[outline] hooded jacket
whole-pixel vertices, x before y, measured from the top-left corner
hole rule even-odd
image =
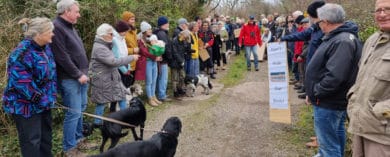
[[[118,70],[118,67],[129,64],[134,58],[131,56],[126,56],[119,58],[115,58],[114,54],[111,49],[113,43],[109,43],[99,38],[95,38],[92,50],[89,71],[91,75],[91,83],[90,81],[91,89],[91,94],[90,98],[92,102],[101,104],[106,103],[118,101],[122,100],[126,98],[126,89],[122,83],[120,74]]]
[[[253,46],[258,45],[256,44],[262,45],[261,34],[260,30],[257,26],[256,24],[251,24],[247,23],[247,24],[243,26],[240,32],[239,39],[239,45],[242,45],[242,41],[243,42],[244,47],[245,46]],[[245,40],[243,41],[241,40]]]
[[[356,24],[349,22],[342,25],[323,37],[322,42],[307,67],[305,83],[306,92],[313,104],[325,108],[335,110],[345,110],[348,102],[346,95],[350,87],[354,84],[358,70],[358,63],[361,56],[362,46],[361,42],[358,38],[358,28]]]

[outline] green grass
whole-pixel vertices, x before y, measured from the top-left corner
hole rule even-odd
[[[310,142],[309,137],[314,136],[315,136],[314,127],[313,110],[312,106],[303,105],[300,109],[299,113],[298,120],[295,124],[293,124],[292,128],[288,129],[284,134],[279,136],[280,138],[281,136],[283,141],[284,139],[288,145],[296,146],[297,150],[298,150],[299,154],[305,154],[305,156],[309,155],[313,156],[317,151],[317,148],[306,149],[305,147],[305,143]],[[351,144],[351,134],[347,133],[347,141],[345,147],[345,157],[351,157],[352,155]],[[345,127],[347,130],[348,126],[347,122]]]
[[[241,55],[233,57],[233,60],[229,60],[232,61],[227,64],[229,64],[229,68],[227,74],[221,80],[220,78],[220,82],[224,84],[225,87],[231,87],[236,85],[240,83],[240,79],[241,81],[247,72],[246,69],[246,62],[245,58]],[[241,54],[243,54],[242,52]]]
[[[314,123],[312,115],[313,115],[313,110],[311,106],[303,105],[305,106],[302,105],[298,113],[298,119],[296,123],[292,124],[292,126],[287,128],[284,132],[279,135],[276,135],[275,138],[282,141],[283,145],[276,146],[282,148],[288,146],[290,150],[291,149],[295,150],[299,156],[312,156],[316,154],[316,149],[310,149],[305,147],[305,144],[310,141],[310,137],[315,135],[314,130]]]

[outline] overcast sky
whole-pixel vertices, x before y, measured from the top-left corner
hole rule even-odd
[[[271,3],[275,3],[279,1],[280,0],[264,0],[267,2]]]

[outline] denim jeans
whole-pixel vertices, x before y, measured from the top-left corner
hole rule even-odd
[[[344,124],[345,126],[346,110],[333,110],[322,108],[314,105],[314,125],[315,131],[319,145],[319,152],[322,157],[344,157],[344,149],[346,140],[345,129]]]
[[[255,69],[258,69],[258,62],[257,47],[256,45],[252,46],[245,46],[245,53],[247,65],[247,68],[250,68],[251,66],[251,59],[250,61],[251,52],[254,56],[254,63]]]
[[[38,114],[33,114],[30,118],[26,118],[20,115],[13,114],[12,117],[14,119],[18,133],[19,142],[21,153],[23,157],[37,157],[41,156],[48,157],[53,157],[51,150],[52,146],[52,122],[51,111],[49,110]]]
[[[96,106],[95,110],[95,114],[99,116],[103,116],[105,107],[106,104],[102,103],[104,104],[97,103]],[[126,100],[126,99],[119,101],[119,105],[120,109],[121,110],[125,109],[127,107]],[[102,124],[102,120],[98,118],[95,118],[94,123],[95,124]],[[115,105],[116,107],[116,102]]]
[[[166,99],[167,95],[166,93],[167,89],[168,79],[168,65],[166,64],[160,64],[160,68],[158,73],[157,84],[157,98],[161,100],[162,100]]]
[[[87,98],[88,84],[80,84],[77,80],[71,79],[65,79],[60,81],[60,85],[59,85],[61,96],[62,94],[63,105],[70,108],[71,110],[66,111],[65,114],[63,130],[63,151],[67,151],[77,145],[77,141],[83,138],[82,129],[83,118],[81,112],[85,111],[87,104]]]
[[[185,70],[186,76],[193,77],[197,76],[199,73],[199,68],[200,70],[199,63],[199,59],[188,59],[190,60],[186,60],[185,65]]]
[[[146,78],[145,83],[146,93],[148,98],[151,98],[155,96],[156,87],[157,77],[157,62],[151,60],[147,60],[146,69]]]

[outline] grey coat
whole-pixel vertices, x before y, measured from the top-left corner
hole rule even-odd
[[[89,72],[91,81],[91,95],[90,100],[95,103],[101,103],[99,104],[113,102],[125,99],[126,90],[124,86],[121,81],[121,77],[117,67],[129,64],[133,60],[133,56],[128,56],[120,58],[115,58],[113,53],[111,49],[111,43],[106,42],[101,39],[96,38],[93,46],[89,68]]]

